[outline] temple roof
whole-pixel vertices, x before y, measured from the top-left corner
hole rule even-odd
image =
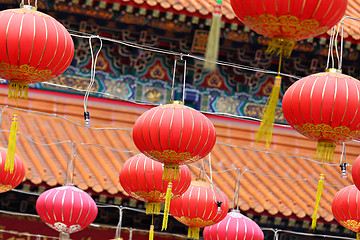
[[[19,114],[17,152],[26,164],[26,180],[35,184],[45,184],[49,186],[65,184],[67,163],[73,156],[75,160],[75,169],[74,184],[84,190],[89,190],[99,194],[126,195],[118,180],[118,174],[125,161],[138,152],[132,140],[132,126],[136,120],[149,106],[95,98],[89,100],[88,107],[91,117],[92,129],[83,127],[83,100],[82,96],[35,90],[30,90],[29,100],[19,102],[17,107],[31,111],[15,110],[10,107],[3,107],[1,145],[6,148],[12,113]],[[251,211],[260,214],[280,215],[284,217],[311,218],[316,194],[318,177],[323,165],[313,159],[316,143],[307,139],[288,127],[275,127],[271,149],[265,149],[263,142],[256,146],[253,140],[258,123],[212,115],[207,115],[214,125],[217,133],[217,142],[211,153],[211,162],[214,182],[228,197],[231,204],[234,194],[235,181],[239,172],[243,174],[241,180],[239,206],[242,211]],[[351,167],[348,171],[349,175],[347,179],[341,179],[339,164],[341,146],[337,146],[333,165],[325,165],[325,183],[319,211],[320,218],[327,222],[332,221],[331,202],[336,192],[345,186],[352,184],[351,175]],[[359,146],[358,142],[347,143],[347,158],[350,164],[356,159]],[[15,106],[6,97],[7,89],[0,86],[0,96],[3,105]],[[194,180],[199,174],[200,162],[190,166]],[[207,157],[205,167],[209,174],[209,166]]]

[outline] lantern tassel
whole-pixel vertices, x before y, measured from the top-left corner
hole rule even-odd
[[[60,240],[70,240],[70,235],[68,233],[60,232],[59,239]]]
[[[356,240],[360,240],[360,233],[357,233],[356,236]]]
[[[261,139],[265,137],[266,145],[268,147],[269,147],[271,142],[273,130],[273,127],[275,119],[275,114],[276,108],[278,101],[281,85],[281,76],[276,76],[274,85],[268,101],[265,107],[265,111],[262,118],[261,123],[256,135],[255,140],[257,144]]]
[[[146,205],[146,214],[148,215],[152,214],[156,214],[159,215],[161,211],[161,203],[155,202],[148,202]]]
[[[173,186],[172,182],[169,182],[167,188],[165,199],[164,216],[163,215],[162,231],[167,229],[168,222],[168,218],[170,206],[170,202],[172,197],[172,186]]]
[[[216,62],[218,58],[219,52],[220,33],[221,25],[221,20],[222,16],[221,11],[221,0],[217,0],[217,4],[215,7],[212,17],[212,21],[207,41],[207,44],[205,54],[205,59],[204,68],[205,70],[212,71],[216,69]]]
[[[294,41],[280,38],[274,38],[269,44],[267,49],[265,53],[267,54],[282,55],[286,57],[290,57],[291,54],[294,47],[295,43]]]
[[[149,240],[153,240],[154,238],[154,225],[151,225],[150,227],[149,236]]]
[[[315,156],[315,158],[323,161],[332,162],[335,149],[335,144],[330,142],[320,142],[322,141],[318,142],[316,151]]]
[[[9,99],[15,99],[15,100],[23,98],[23,99],[27,99],[28,97],[28,91],[29,87],[28,85],[23,83],[18,83],[12,82],[8,84],[9,89],[8,96]]]
[[[200,228],[193,227],[189,227],[188,231],[188,235],[187,237],[191,239],[199,239]]]
[[[168,181],[177,180],[179,177],[179,173],[180,169],[178,165],[164,165],[163,175],[163,179],[164,181]]]
[[[10,132],[8,147],[7,152],[6,160],[4,170],[6,171],[10,171],[10,173],[13,173],[14,168],[15,154],[16,145],[17,127],[17,116],[18,115],[14,114],[12,120],[12,122]]]
[[[314,211],[312,217],[312,223],[310,228],[311,230],[315,230],[317,221],[317,214],[321,197],[323,189],[324,179],[324,174],[322,173],[319,178],[317,192],[315,204]]]

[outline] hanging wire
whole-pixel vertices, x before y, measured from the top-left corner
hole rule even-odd
[[[240,169],[236,168],[237,173],[237,177],[235,183],[234,193],[233,202],[233,208],[237,210],[239,210],[239,202],[240,186],[240,181],[243,174],[248,170],[246,169],[241,173]]]
[[[171,95],[170,100],[173,101],[174,101],[174,89],[175,81],[176,71],[177,59],[175,59],[173,69],[172,83],[171,86]]]
[[[182,61],[184,61],[184,66],[183,81],[182,98],[182,102],[185,103],[185,94],[186,86],[186,82],[187,68],[186,70],[187,65],[187,61],[186,59]],[[182,60],[182,57],[181,58]]]
[[[73,179],[75,168],[76,150],[75,146],[73,141],[71,141],[71,147],[70,151],[72,151],[68,153],[67,167],[66,174],[65,185],[73,184]]]
[[[333,26],[331,29],[331,31],[329,45],[328,51],[328,55],[326,69],[329,69],[329,63],[331,57],[332,60],[332,69],[334,66],[333,51],[333,41],[334,33],[335,31]]]
[[[122,220],[123,216],[123,211],[122,206],[119,206],[119,220],[118,224],[116,228],[115,239],[120,239],[121,237]]]
[[[341,25],[341,48],[340,55],[339,66],[339,70],[343,69],[342,68],[343,52],[343,48],[344,32],[344,23],[342,22],[338,25]]]

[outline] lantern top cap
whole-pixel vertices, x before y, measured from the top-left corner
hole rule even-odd
[[[184,105],[184,102],[176,100],[172,100],[171,102],[170,100],[170,104],[180,104]]]
[[[324,71],[326,72],[331,72],[339,73],[343,72],[339,69],[333,68],[329,68]]]
[[[37,8],[33,6],[29,5],[26,5],[20,4],[20,8],[25,8],[33,10],[37,10]]]

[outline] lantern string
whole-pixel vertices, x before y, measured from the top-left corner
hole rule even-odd
[[[334,67],[334,61],[332,56],[333,56],[332,52],[333,46],[332,48],[333,44],[333,39],[334,31],[334,27],[332,27],[331,30],[330,38],[329,42],[328,53],[327,62],[326,69],[330,68],[329,67],[330,57],[332,60],[332,67]]]
[[[75,159],[76,155],[74,142],[72,140],[71,142],[71,148],[68,153],[67,167],[66,174],[65,185],[72,184],[73,184],[73,177],[75,169]],[[70,177],[70,181],[69,179]]]
[[[185,94],[186,86],[186,82],[187,68],[186,70],[187,65],[187,61],[186,59],[182,61],[184,61],[184,67],[183,78],[183,82],[182,97],[182,102],[185,103]],[[181,58],[182,60],[182,55]]]
[[[173,101],[174,101],[174,91],[175,79],[176,71],[177,59],[175,59],[173,69],[172,83],[171,86],[171,95],[170,100]]]
[[[96,71],[96,66],[98,57],[102,49],[103,43],[102,39],[98,36],[92,35],[89,39],[89,45],[91,56],[91,66],[90,81],[87,89],[85,93],[84,100],[84,114],[87,114],[85,118],[85,123],[88,127],[90,123],[87,107],[88,103],[88,98],[90,94],[90,90],[91,90],[95,81]],[[93,39],[95,38],[99,39],[100,43],[100,46],[95,56],[94,56],[92,39]]]
[[[339,23],[341,24],[341,49],[340,54],[339,67],[340,71],[342,68],[343,52],[343,48],[344,32],[344,24],[343,22]]]
[[[123,218],[123,211],[122,206],[119,206],[119,219],[118,224],[116,228],[115,240],[116,239],[120,239],[121,237],[122,220]]]

